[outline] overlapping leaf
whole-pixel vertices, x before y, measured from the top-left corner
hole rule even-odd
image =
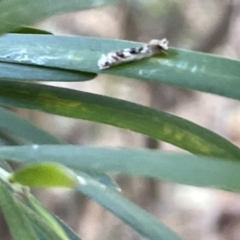
[[[52,0],[40,0],[42,1],[34,0],[10,0],[6,1],[0,1],[0,33],[8,32],[18,28],[18,26],[21,27],[21,25],[30,25],[36,23],[36,22],[52,16],[58,14],[75,11],[87,9],[106,5],[107,4],[115,2],[114,0],[67,0],[69,1],[61,0],[56,1]]]
[[[149,59],[127,64],[102,71],[103,73],[116,75],[139,79],[146,81],[152,81],[164,83],[190,89],[213,93],[231,98],[240,99],[240,93],[238,89],[240,88],[240,62],[238,61],[201,53],[177,49],[170,49],[167,54]],[[97,62],[102,53],[121,49],[127,47],[139,46],[141,44],[134,42],[122,41],[83,37],[64,37],[37,35],[28,36],[14,35],[10,35],[0,38],[1,49],[0,54],[0,61],[19,62],[29,64],[33,64],[74,70],[93,73],[98,73],[100,72],[97,66]]]
[[[11,193],[7,187],[1,181],[0,184],[0,206],[10,230],[12,236],[14,240],[24,239],[27,240],[38,240],[38,238],[36,234],[33,229],[29,220],[25,215],[24,213],[19,207],[16,200],[14,198],[13,193]]]
[[[16,114],[3,108],[0,108],[0,129],[7,131],[12,134],[21,138],[25,139],[28,143],[45,144],[59,144],[63,142],[61,141],[49,133],[43,130],[36,126],[32,123],[20,117]]]
[[[240,178],[239,174],[240,168],[240,161],[231,161],[224,159],[209,158],[184,154],[173,154],[159,151],[155,151],[135,149],[96,148],[90,147],[62,146],[50,146],[40,146],[36,149],[30,146],[14,147],[2,147],[0,150],[0,156],[16,161],[23,162],[39,162],[48,160],[66,165],[73,169],[86,170],[113,171],[115,172],[163,179],[166,181],[172,181],[184,184],[211,187],[240,192]]]
[[[0,104],[7,106],[21,107],[31,109],[36,109],[73,118],[77,118],[89,120],[112,125],[127,129],[148,135],[148,136],[168,142],[191,152],[204,155],[239,160],[240,156],[240,149],[225,139],[204,128],[185,120],[169,114],[128,102],[93,94],[72,90],[50,86],[46,86],[37,84],[31,84],[15,82],[2,81],[0,91]]]

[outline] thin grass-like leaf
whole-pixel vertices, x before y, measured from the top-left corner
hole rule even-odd
[[[31,25],[39,21],[57,14],[65,13],[74,11],[83,10],[96,7],[104,6],[104,5],[117,2],[113,0],[67,0],[69,1],[61,0],[56,1],[54,0],[40,0],[42,1],[34,0],[10,0],[6,1],[0,1],[0,33],[3,33],[11,31],[17,28],[17,25],[21,26],[22,25]]]
[[[72,169],[85,170],[111,171],[126,174],[136,175],[161,179],[168,181],[198,186],[212,187],[232,191],[240,192],[240,159],[237,161],[230,161],[226,159],[209,158],[184,154],[169,153],[157,151],[134,149],[97,148],[91,147],[61,146],[47,146],[39,146],[38,150],[29,146],[15,147],[4,147],[0,148],[0,156],[12,160],[19,162],[40,162],[48,160],[66,165]]]
[[[81,173],[79,177],[80,184],[76,189],[100,204],[129,225],[139,233],[148,239],[153,239],[176,240],[181,240],[181,238],[162,223],[158,221],[148,213],[139,207],[120,195],[118,192],[103,185],[91,178],[85,173]]]
[[[0,62],[0,81],[2,80],[17,81],[63,81],[67,82],[78,81],[85,81],[90,80],[96,77],[96,74],[86,73],[79,71],[73,71],[61,69],[53,68],[49,68],[31,65],[25,65],[21,64],[9,63]]]
[[[139,105],[124,101],[98,95],[67,89],[44,85],[2,81],[0,91],[0,104],[7,106],[22,107],[22,108],[35,109],[72,118],[76,118],[89,120],[107,124],[142,133],[151,137],[165,141],[196,154],[239,160],[240,156],[240,152],[239,148],[230,142],[216,134],[187,120],[159,111]]]
[[[0,129],[4,129],[13,134],[24,139],[30,143],[41,144],[59,144],[64,143],[49,133],[41,129],[32,123],[20,117],[16,114],[6,109],[0,107]]]
[[[9,227],[10,233],[14,240],[24,239],[25,240],[38,240],[38,238],[33,229],[29,220],[25,215],[23,211],[18,207],[17,201],[13,195],[13,194],[4,184],[0,182],[0,206]]]
[[[103,73],[149,81],[159,82],[184,88],[212,93],[236,99],[240,99],[240,78],[240,61],[238,61],[208,54],[172,48],[165,54],[151,58],[110,68],[101,72],[98,68],[97,62],[102,53],[106,53],[110,51],[119,50],[128,47],[134,47],[142,45],[140,43],[125,41],[83,37],[67,37],[40,35],[24,36],[10,34],[0,38],[1,51],[0,54],[0,61],[21,62],[21,63],[41,65],[93,73]]]

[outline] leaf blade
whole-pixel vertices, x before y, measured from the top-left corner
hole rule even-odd
[[[5,106],[11,106],[32,109],[36,109],[47,112],[69,117],[94,121],[127,129],[141,133],[157,139],[163,140],[193,153],[205,155],[238,160],[240,157],[240,152],[239,148],[230,142],[216,134],[191,122],[169,114],[139,105],[124,101],[89,93],[49,86],[44,85],[2,81],[0,91],[0,103]]]
[[[0,128],[1,128],[10,132],[18,136],[19,137],[26,139],[31,142],[37,144],[59,144],[63,143],[63,142],[56,138],[56,137],[45,131],[36,126],[32,123],[20,117],[16,114],[6,109],[0,107],[0,117],[1,119],[0,124]]]
[[[12,81],[10,80],[19,81],[67,81],[65,82],[72,81],[85,81],[90,80],[96,77],[96,74],[87,73],[78,71],[73,71],[61,69],[53,68],[49,68],[37,66],[29,65],[18,64],[12,63],[0,62],[0,81],[3,80],[7,80]]]
[[[233,191],[240,192],[240,179],[239,175],[240,169],[240,161],[230,161],[227,159],[221,159],[199,156],[183,154],[169,153],[157,151],[138,149],[130,149],[102,148],[69,146],[59,146],[49,145],[47,146],[41,146],[37,149],[33,149],[29,146],[13,147],[4,147],[0,148],[0,156],[19,162],[39,162],[49,160],[63,164],[73,169],[84,170],[82,169],[104,171],[112,171],[120,173],[136,175],[161,179],[189,185],[211,187]]]
[[[67,1],[61,0],[56,1],[48,0],[37,1],[25,0],[10,0],[8,1],[2,1],[0,4],[1,13],[0,11],[0,32],[2,33],[11,31],[17,28],[13,25],[31,25],[39,21],[57,14],[65,13],[79,10],[83,10],[95,7],[97,7],[114,2],[113,0],[106,0],[102,1],[96,0],[81,0],[83,1],[75,0],[71,0]]]
[[[81,240],[76,234],[73,230],[72,230],[60,219],[57,216],[45,209],[33,196],[29,195],[25,202],[27,205],[29,207],[34,211],[40,215],[40,217],[41,217],[45,218],[47,222],[53,226],[51,227],[57,231],[61,237],[62,236],[67,235],[68,239],[71,240]]]
[[[2,183],[0,183],[0,205],[2,209],[5,218],[7,222],[10,229],[11,235],[12,236],[14,240],[24,239],[29,240],[38,240],[37,236],[33,230],[29,221],[21,210],[18,206],[17,203],[12,194],[6,186]]]
[[[80,185],[78,185],[76,189],[100,204],[129,225],[139,233],[143,236],[149,239],[179,240],[182,240],[178,235],[167,227],[162,223],[158,221],[152,216],[148,213],[122,196],[117,192],[97,182],[86,174],[81,173],[80,178]]]
[[[106,53],[110,51],[119,50],[128,47],[133,47],[140,46],[141,43],[85,37],[44,36],[30,35],[26,38],[20,35],[16,36],[9,34],[0,39],[0,43],[2,47],[0,55],[1,61],[6,61],[6,55],[8,55],[8,61],[17,62],[20,58],[22,63],[43,65],[48,66],[94,73],[101,73],[127,77],[147,81],[151,81],[173,85],[178,87],[207,92],[236,99],[240,99],[240,93],[238,90],[240,87],[240,82],[239,78],[240,72],[240,62],[232,59],[223,58],[219,56],[184,50],[171,48],[168,54],[144,60],[115,67],[102,71],[97,68],[97,62],[102,53]],[[40,56],[45,56],[46,61],[42,64]],[[39,48],[39,46],[48,46],[48,49],[44,48]],[[24,56],[21,51],[27,49]],[[53,55],[56,59],[51,59]],[[24,57],[27,54],[28,58]]]

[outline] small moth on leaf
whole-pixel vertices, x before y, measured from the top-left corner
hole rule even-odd
[[[118,51],[114,52],[110,52],[106,54],[102,54],[102,55],[98,61],[98,65],[99,69],[104,69],[108,68],[112,66],[118,65],[125,62],[129,62],[136,61],[141,59],[150,57],[168,50],[168,40],[165,38],[161,40],[152,39],[148,44],[145,44],[139,47],[132,48],[128,48]]]

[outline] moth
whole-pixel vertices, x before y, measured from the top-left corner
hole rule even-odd
[[[111,52],[110,52],[106,54],[102,54],[99,60],[98,61],[98,65],[99,69],[104,69],[108,68],[112,66],[118,65],[125,62],[129,62],[136,61],[141,59],[150,57],[168,50],[168,40],[165,38],[161,40],[152,39],[150,42],[139,47],[131,48],[127,48],[119,51]]]

